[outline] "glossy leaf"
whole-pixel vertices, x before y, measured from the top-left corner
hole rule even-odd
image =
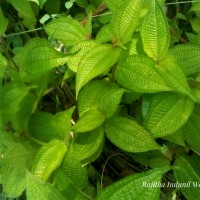
[[[109,186],[102,191],[98,197],[97,200],[117,200],[121,199],[126,200],[135,199],[144,200],[148,198],[154,200],[159,199],[160,187],[151,187],[145,186],[148,184],[157,182],[158,183],[163,183],[161,182],[162,178],[162,175],[167,172],[170,168],[159,168],[154,170],[143,173],[134,174],[134,175],[125,178]]]
[[[140,10],[142,2],[142,0],[125,0],[122,5],[120,5],[121,8],[120,9],[116,14],[114,17],[113,24],[113,29],[120,43],[120,44],[124,44],[131,39],[132,35],[134,32],[138,23],[140,15]]]
[[[57,67],[66,63],[68,59],[68,55],[65,54],[57,51],[54,48],[47,40],[40,38],[34,38],[29,41],[25,46],[22,51],[18,56],[16,60],[19,65],[23,70],[24,71],[29,74],[41,75],[41,74],[50,70],[53,68]]]
[[[77,74],[76,85],[76,96],[78,96],[78,94],[81,88],[88,82],[92,79],[99,75],[100,75],[108,71],[116,62],[119,56],[120,50],[119,48],[115,48],[114,49],[112,45],[105,44],[107,45],[96,45],[96,46],[92,48],[83,56],[78,68]]]
[[[132,55],[127,58],[127,59],[122,61],[117,68],[115,73],[115,77],[120,84],[124,87],[130,90],[138,92],[144,92],[151,93],[163,91],[167,91],[171,90],[166,84],[156,68],[155,63],[150,59],[146,57],[142,56],[136,56]]]
[[[74,110],[74,108],[61,112],[58,112],[54,115],[51,114],[46,112],[39,112],[33,113],[29,121],[28,128],[28,132],[30,136],[35,138],[36,139],[48,142],[53,139],[62,139],[69,140],[70,135],[71,123],[71,116]]]
[[[178,45],[172,48],[171,48],[169,53],[177,58],[181,65],[182,69],[186,76],[199,72],[200,72],[199,61],[200,63],[200,45],[185,44],[183,45]]]
[[[7,165],[7,166],[2,167],[2,177],[3,193],[8,197],[12,198],[16,198],[20,196],[25,189],[26,185],[26,175],[25,171],[15,166],[11,166]]]
[[[0,10],[0,36],[5,32],[7,28],[8,22],[7,18],[4,17],[1,7]]]
[[[72,147],[77,158],[81,163],[83,165],[85,165],[96,160],[98,158],[102,151],[104,143],[104,129],[101,127],[98,128],[90,132],[78,134],[72,144]]]
[[[186,77],[179,64],[174,58],[170,57],[159,63],[158,68],[158,72],[159,70],[160,74],[165,82],[167,86],[175,90],[176,91],[187,94],[191,95],[191,91],[188,84]]]
[[[44,28],[47,33],[51,38],[59,40],[65,44],[63,45],[69,46],[74,45],[81,41],[85,39],[87,39],[86,34],[87,34],[86,31],[82,25],[76,20],[70,17],[59,17],[61,18],[56,18],[45,26]]]
[[[173,93],[161,93],[155,95],[151,103],[147,114],[144,120],[144,125],[151,133],[155,138],[160,137],[162,137],[174,133],[186,123],[192,112],[194,107],[194,102],[189,98],[185,96],[180,95]]]
[[[194,156],[194,154],[192,157],[184,156],[179,157],[175,162],[173,165],[179,167],[175,170],[174,170],[176,181],[178,181],[180,183],[187,183],[187,187],[180,187],[181,192],[183,193],[186,198],[186,199],[195,200],[199,198],[200,192],[199,188],[200,176],[199,177],[200,172],[199,170],[200,164],[200,160],[198,156]]]
[[[105,119],[105,115],[102,114],[99,110],[95,109],[87,111],[83,114],[72,128],[71,130],[76,132],[76,133],[80,132],[84,132],[91,131],[102,125]]]
[[[36,177],[31,174],[32,173],[27,172],[26,190],[26,194],[27,200],[63,200],[70,200],[66,198],[65,198],[61,195],[60,191],[56,189],[56,188],[49,184],[42,181]]]
[[[34,160],[34,162],[32,168],[32,173],[37,177],[44,181],[48,179],[54,170],[58,168],[60,165],[67,150],[67,148],[66,144],[62,141],[57,140],[53,140],[43,146],[38,152]]]
[[[152,0],[151,7],[150,7],[148,12],[144,19],[141,31],[141,33],[143,44],[144,50],[148,56],[152,58],[156,61],[160,61],[161,60],[167,55],[169,46],[170,40],[169,28],[166,20],[166,16],[164,15],[162,10],[157,1],[158,0]]]
[[[123,117],[113,117],[106,122],[105,127],[105,131],[107,136],[112,143],[123,150],[130,152],[143,152],[156,149],[159,149],[160,147],[154,140],[151,136],[143,127],[139,125],[133,120]]]
[[[29,29],[34,29],[36,22],[37,21],[33,11],[31,5],[30,1],[24,0],[9,0],[8,2],[12,4],[13,6],[18,12],[21,18],[23,18],[23,22],[25,26]]]
[[[182,129],[182,130],[184,134],[184,138],[186,142],[192,150],[196,151],[196,152],[200,153],[200,144],[199,146],[200,140],[200,115],[199,111],[200,107],[199,105],[196,105],[192,114],[188,120],[187,122]]]
[[[87,54],[90,50],[92,48],[98,44],[95,41],[91,40],[86,40],[88,41],[84,41],[80,42],[71,48],[70,53],[72,53],[72,55],[70,55],[68,60],[67,63],[69,67],[72,71],[77,72],[77,70],[83,56]]]

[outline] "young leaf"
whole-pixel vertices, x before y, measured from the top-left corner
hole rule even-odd
[[[97,34],[96,37],[96,41],[100,43],[104,43],[112,41],[112,40],[115,36],[113,31],[112,28],[111,24],[106,24],[106,26],[105,24]]]
[[[120,43],[120,44],[124,44],[131,39],[132,35],[134,32],[138,23],[140,15],[140,10],[142,2],[142,0],[125,0],[121,6],[120,6],[121,8],[120,9],[114,17],[113,24],[113,29]]]
[[[103,45],[99,44],[101,45],[97,45],[91,49],[83,56],[78,68],[77,74],[76,89],[76,96],[78,96],[78,94],[81,88],[88,82],[93,78],[108,71],[116,62],[117,61],[119,56],[120,50],[119,48],[115,48],[114,49],[112,45],[105,44],[107,45]]]
[[[184,134],[184,138],[186,142],[192,150],[194,150],[199,153],[200,153],[200,120],[200,115],[199,111],[200,107],[197,103],[196,105],[193,112],[187,122],[182,129],[182,130]]]
[[[8,0],[8,2],[12,4],[14,8],[18,11],[20,17],[24,19],[23,20],[24,26],[25,26],[29,29],[34,29],[36,22],[37,21],[31,6],[31,3],[29,1],[25,0]]]
[[[167,91],[171,90],[166,84],[156,68],[155,63],[149,58],[142,56],[137,56],[131,55],[133,56],[129,56],[126,60],[121,61],[121,62],[117,68],[115,74],[115,76],[118,82],[124,87],[133,91],[140,92],[155,93],[153,92]]]
[[[80,132],[84,132],[91,131],[102,125],[105,119],[105,115],[102,114],[99,110],[95,109],[91,110],[90,110],[84,113],[72,128],[71,130],[76,132],[76,133]]]
[[[38,4],[40,6],[41,10],[43,6],[47,0],[29,0],[27,1],[32,1]]]
[[[186,77],[181,68],[178,62],[172,57],[169,57],[163,61],[160,62],[157,68],[160,74],[167,85],[169,87],[175,90],[185,94],[191,94],[191,91],[188,84]]]
[[[155,138],[160,137],[162,137],[174,133],[186,123],[192,112],[194,107],[194,102],[189,98],[188,97],[173,93],[161,93],[155,95],[150,105],[150,107],[146,116],[144,120],[144,125],[151,133]]]
[[[65,46],[69,46],[74,45],[81,41],[85,39],[87,39],[87,33],[83,26],[76,20],[70,17],[59,17],[61,18],[56,18],[51,22],[46,25],[45,26],[44,28],[47,33],[51,38],[59,40],[64,43]]]
[[[0,10],[0,36],[5,32],[7,28],[8,22],[7,18],[4,17],[1,7]]]
[[[56,189],[56,188],[49,184],[42,181],[36,177],[31,174],[30,172],[27,172],[26,185],[26,194],[27,200],[37,200],[35,199],[42,200],[69,200],[68,198],[64,198],[61,194],[59,190]]]
[[[26,185],[26,174],[24,170],[19,168],[15,166],[7,165],[2,167],[2,177],[3,193],[8,197],[12,198],[16,198],[20,196],[25,189]]]
[[[104,129],[101,127],[98,128],[90,132],[78,134],[75,139],[74,141],[73,139],[72,146],[73,150],[76,155],[77,159],[81,162],[82,165],[86,165],[89,163],[94,161],[98,158],[102,151],[104,143]]]
[[[107,136],[111,142],[120,148],[126,151],[131,152],[143,152],[156,149],[159,149],[160,147],[154,140],[151,136],[144,128],[139,125],[133,120],[127,118],[121,117],[114,117],[106,121],[105,127],[105,131]]]
[[[181,192],[183,193],[186,198],[187,199],[194,200],[199,199],[200,193],[199,187],[200,177],[199,175],[200,173],[199,169],[200,165],[200,161],[199,157],[195,155],[195,156],[190,157],[186,156],[177,157],[179,158],[175,161],[174,166],[180,167],[176,169],[175,168],[174,172],[176,180],[179,183],[187,183],[188,187],[180,187]]]
[[[28,126],[28,134],[36,139],[48,142],[53,139],[64,139],[68,141],[70,136],[71,122],[71,116],[75,108],[71,108],[71,109],[61,112],[59,112],[54,115],[51,114],[46,112],[39,112],[33,113],[29,121]]]
[[[92,40],[88,40],[86,41],[82,41],[75,45],[74,45],[70,51],[71,55],[70,55],[68,60],[67,63],[69,67],[72,71],[77,72],[77,70],[83,56],[87,54],[90,50],[92,48],[98,44],[94,41]]]
[[[186,76],[199,72],[200,72],[199,61],[200,63],[200,45],[185,44],[183,45],[178,45],[170,49],[169,53],[177,58],[181,65],[182,69]]]
[[[109,186],[102,191],[98,197],[97,200],[117,200],[121,199],[125,200],[136,199],[146,199],[150,199],[154,200],[159,199],[160,189],[160,187],[149,187],[146,185],[153,183],[158,183],[162,184],[162,175],[171,169],[167,167],[165,168],[159,168],[143,173],[134,174],[134,175],[127,177]]]
[[[144,50],[148,56],[152,58],[156,61],[160,61],[161,60],[167,55],[169,46],[170,40],[169,28],[166,20],[166,16],[164,15],[162,10],[157,1],[158,0],[152,0],[152,3],[147,14],[144,19],[141,31],[141,35],[142,37]]]
[[[53,68],[66,63],[68,59],[68,55],[65,54],[57,51],[54,48],[47,40],[40,38],[34,38],[29,41],[25,46],[22,51],[18,56],[16,59],[17,61],[22,70],[30,74],[34,74],[39,75],[52,69]]]
[[[60,169],[66,176],[70,181],[80,189],[82,190],[87,184],[87,171],[85,167],[82,167],[79,161],[76,157],[76,154],[71,146],[69,150],[64,158],[61,166]]]
[[[34,160],[34,162],[32,168],[32,173],[37,177],[43,180],[47,180],[55,169],[57,169],[60,165],[65,154],[67,150],[67,148],[66,144],[62,141],[57,140],[53,140],[43,146],[38,152]]]

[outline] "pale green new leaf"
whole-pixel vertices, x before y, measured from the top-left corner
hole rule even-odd
[[[197,103],[196,105],[193,112],[187,122],[183,127],[182,130],[184,134],[184,138],[189,147],[193,150],[199,153],[200,153],[200,120],[200,112],[199,114],[200,107]]]
[[[188,187],[180,187],[181,192],[183,193],[187,200],[194,200],[199,199],[200,193],[199,186],[200,178],[199,173],[200,175],[199,167],[200,169],[200,161],[199,157],[195,155],[194,157],[194,155],[190,157],[186,156],[182,157],[184,156],[179,157],[175,162],[174,165],[178,167],[174,172],[176,180],[177,181],[180,183],[186,183],[190,182],[190,186]]]
[[[92,48],[83,56],[79,65],[77,73],[76,82],[76,96],[78,96],[78,94],[81,88],[88,82],[92,79],[106,72],[115,64],[118,59],[120,53],[120,49],[118,48],[113,48],[113,46],[108,44],[103,45],[99,44]]]
[[[3,193],[8,197],[12,198],[16,198],[20,196],[25,189],[26,185],[26,174],[24,170],[17,167],[15,166],[7,165],[2,167],[2,177]]]
[[[61,166],[60,169],[66,176],[70,181],[80,189],[82,190],[87,184],[87,171],[85,167],[82,167],[80,162],[77,158],[76,156],[76,152],[74,152],[72,145],[69,150],[65,156],[64,158]]]
[[[104,129],[101,127],[98,128],[90,132],[78,134],[75,139],[74,141],[73,139],[72,146],[73,150],[76,155],[77,159],[81,162],[82,165],[85,165],[96,160],[98,158],[102,151],[104,144]]]
[[[30,1],[24,0],[8,0],[8,2],[12,4],[14,8],[18,11],[20,17],[24,19],[23,20],[24,26],[25,26],[29,29],[34,29],[35,25],[37,20],[36,19],[33,11],[31,5]]]
[[[46,112],[36,112],[31,115],[28,125],[28,132],[30,136],[36,139],[48,142],[53,139],[64,139],[68,141],[70,137],[71,121],[71,117],[74,110],[74,107],[70,109],[62,112],[58,112],[54,115],[51,114]]]
[[[0,53],[0,77],[1,79],[4,75],[4,73],[7,63],[7,61],[5,57]],[[1,31],[0,34],[1,36]]]
[[[91,131],[102,125],[105,119],[105,115],[100,111],[97,109],[93,109],[89,110],[83,114],[72,128],[71,130],[77,133],[80,132],[84,132]]]
[[[70,55],[68,60],[67,63],[69,67],[72,71],[77,72],[78,67],[83,56],[87,54],[90,50],[92,48],[98,44],[95,41],[91,40],[84,40],[86,41],[82,41],[75,45],[74,45],[70,51],[71,55]]]
[[[178,45],[170,49],[169,53],[177,58],[181,65],[182,69],[186,76],[196,73],[200,72],[200,66],[199,68],[200,58],[200,45],[185,44],[183,45]]]
[[[156,183],[161,183],[163,174],[167,172],[167,171],[171,169],[167,167],[165,168],[159,168],[143,173],[138,173],[125,178],[109,186],[103,190],[97,198],[97,200],[122,200],[120,199],[127,200],[135,200],[133,199],[142,200],[147,200],[147,198],[153,200],[157,200],[159,199],[160,191],[160,187],[152,187],[144,186],[148,184],[158,182]]]
[[[134,32],[139,21],[141,4],[142,4],[142,0],[125,0],[121,6],[120,5],[120,10],[118,11],[114,17],[113,24],[113,29],[118,39],[120,44],[124,44],[131,39],[132,35]]]
[[[150,134],[141,126],[137,124],[134,120],[123,117],[114,117],[105,122],[105,130],[106,134],[110,141],[118,147],[126,151],[131,152],[143,152],[151,150],[159,149],[160,147],[154,140]]]
[[[117,12],[118,12],[120,8],[121,10],[121,6],[123,6],[124,2],[128,0],[103,0],[106,4],[108,8],[112,11],[116,13]]]
[[[27,200],[63,200],[67,200],[67,199],[63,197],[59,190],[58,190],[52,185],[49,184],[42,181],[36,177],[34,176],[29,172],[27,172],[26,185],[26,194]]]
[[[32,1],[38,4],[40,6],[41,10],[43,6],[47,0],[29,0],[27,1]]]
[[[39,150],[34,160],[32,167],[32,172],[34,175],[42,180],[47,180],[51,175],[53,171],[59,167],[67,150],[67,148],[66,144],[62,141],[58,140],[51,140],[50,142],[46,144],[40,149]]]
[[[142,56],[137,56],[131,55],[125,60],[121,61],[115,72],[115,77],[120,84],[124,87],[130,90],[138,92],[155,93],[153,92],[167,91],[171,90],[166,84],[156,68],[156,66],[154,62],[149,58]]]
[[[194,102],[189,98],[188,97],[173,93],[161,93],[155,95],[151,103],[147,114],[144,120],[144,125],[150,132],[155,138],[160,137],[162,137],[174,133],[186,123],[192,112],[194,107]]]
[[[190,89],[185,75],[181,68],[179,63],[172,57],[169,57],[163,61],[160,62],[157,69],[168,87],[169,87],[176,91],[186,94],[191,94],[191,90]]]
[[[68,55],[65,54],[57,51],[54,48],[46,39],[38,38],[34,38],[29,41],[24,47],[21,53],[17,56],[16,60],[20,67],[25,72],[32,75],[40,75],[54,68],[64,64],[66,63],[68,59]]]
[[[8,19],[4,17],[1,7],[0,9],[0,36],[6,31],[8,23]]]
[[[65,44],[63,45],[69,46],[74,45],[81,41],[85,39],[87,39],[87,33],[83,26],[82,27],[81,23],[74,19],[70,17],[59,17],[61,18],[56,18],[45,26],[44,28],[47,33],[51,38],[59,40]]]
[[[169,29],[166,19],[166,17],[163,12],[157,1],[158,0],[152,0],[151,7],[150,7],[148,12],[144,19],[141,31],[141,33],[143,44],[144,50],[148,56],[152,58],[156,61],[160,61],[161,60],[167,55],[170,42],[170,38]]]

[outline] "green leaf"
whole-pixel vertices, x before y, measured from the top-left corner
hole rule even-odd
[[[56,18],[51,22],[47,24],[44,28],[47,33],[51,38],[59,40],[64,43],[65,46],[69,46],[74,45],[83,40],[87,39],[87,35],[86,31],[82,25],[77,21],[74,19],[70,17],[59,17],[61,18]]]
[[[106,72],[115,64],[118,59],[120,53],[120,49],[119,48],[115,48],[114,49],[112,45],[106,44],[108,45],[97,45],[92,48],[83,56],[79,65],[77,73],[76,90],[76,96],[78,96],[78,94],[81,88],[88,82],[93,78],[94,78]]]
[[[154,140],[151,136],[144,128],[137,124],[134,120],[122,117],[114,117],[105,122],[107,123],[105,125],[105,130],[106,134],[110,141],[118,147],[126,151],[131,152],[143,152],[156,149],[159,149],[160,147]]]
[[[7,65],[7,61],[5,57],[1,55],[3,54],[0,53],[0,77],[1,79],[4,75],[4,72],[6,68]],[[1,29],[0,31],[0,36],[1,34]],[[0,18],[1,20],[1,16]],[[1,28],[1,24],[0,26]]]
[[[43,146],[38,152],[34,160],[34,162],[32,166],[32,172],[34,175],[42,180],[47,180],[55,169],[57,169],[60,165],[67,150],[67,146],[66,145],[63,141],[55,140],[51,140],[51,141]]]
[[[79,114],[80,116],[85,112],[92,109],[97,108],[103,113],[104,113],[107,118],[111,117],[115,112],[117,109],[124,91],[124,89],[118,88],[117,84],[112,84],[103,80],[96,80],[98,81],[93,81],[86,85],[80,93],[79,96],[78,100],[78,104]]]
[[[72,147],[77,158],[81,163],[83,165],[85,165],[96,160],[98,158],[102,151],[104,144],[104,129],[101,127],[98,128],[90,132],[78,134],[75,139],[72,143]]]
[[[42,181],[36,177],[31,174],[32,173],[27,172],[26,190],[26,194],[27,200],[63,200],[68,200],[62,196],[59,190],[56,189],[56,188],[49,184]]]
[[[91,131],[102,125],[105,119],[105,115],[102,114],[99,110],[95,109],[91,110],[89,110],[83,114],[72,128],[71,130],[76,132],[76,133],[80,132],[84,132]]]
[[[158,0],[153,0],[148,12],[144,19],[141,31],[141,33],[143,44],[144,50],[148,56],[152,58],[156,61],[160,61],[161,60],[167,55],[170,42],[170,37],[168,25],[166,19],[166,17],[163,12],[157,1]]]
[[[163,91],[167,91],[171,90],[166,84],[156,68],[155,63],[149,58],[142,56],[138,56],[130,55],[126,60],[122,60],[116,70],[115,75],[116,78],[119,83],[124,87],[130,90],[138,92],[144,92],[151,93]]]
[[[34,29],[36,22],[37,21],[33,11],[31,5],[30,1],[24,0],[8,0],[8,2],[12,4],[14,8],[18,11],[20,17],[24,19],[23,20],[24,26],[28,28],[29,29]]]
[[[45,4],[44,3],[44,8],[47,12],[48,14],[52,14],[59,13],[61,5],[60,6],[61,2],[59,1],[51,0],[47,0]]]
[[[25,46],[20,54],[15,58],[21,69],[25,72],[32,75],[41,75],[41,74],[50,70],[53,68],[57,67],[66,63],[68,59],[68,55],[65,54],[57,51],[54,48],[47,40],[40,38],[34,38],[29,41]]]
[[[178,45],[170,49],[169,53],[177,58],[181,65],[182,69],[186,76],[199,72],[200,72],[199,61],[200,63],[200,45],[185,44],[183,45]]]
[[[124,3],[124,0],[103,0],[106,4],[109,9],[114,12],[118,12],[120,10]]]
[[[123,2],[123,3],[120,7],[120,9],[114,17],[113,24],[113,29],[120,43],[120,44],[124,44],[131,39],[132,35],[134,32],[138,23],[140,15],[140,10],[142,2],[142,0],[127,0]]]
[[[29,0],[27,1],[32,1],[38,4],[40,6],[41,10],[43,6],[47,0]]]
[[[106,26],[105,24],[97,34],[96,37],[96,41],[100,43],[104,43],[112,41],[112,39],[116,38],[115,37],[114,33],[112,29],[112,25],[110,24],[106,24]]]
[[[193,112],[187,122],[182,129],[182,130],[184,134],[184,138],[186,142],[192,150],[196,151],[196,152],[200,153],[200,120],[200,115],[199,111],[200,107],[197,103],[196,105]]]
[[[70,53],[73,55],[70,55],[68,60],[67,63],[69,67],[72,71],[77,72],[77,70],[83,56],[87,54],[90,50],[92,48],[98,44],[95,41],[91,40],[86,40],[88,41],[84,41],[77,43],[79,44],[74,45],[70,51]]]
[[[189,98],[188,97],[173,93],[161,93],[155,95],[151,103],[147,114],[144,120],[144,125],[151,133],[155,138],[160,137],[162,137],[174,133],[186,123],[192,112],[194,107],[194,102]]]
[[[148,187],[149,184],[154,183],[165,184],[161,182],[162,180],[162,175],[167,172],[170,168],[157,168],[159,169],[152,170],[144,173],[140,173],[132,175],[121,180],[104,189],[100,194],[97,199],[98,200],[120,200],[118,199],[128,200],[133,199],[144,200],[148,199],[155,200],[159,199],[160,191],[160,187]]]
[[[199,199],[200,193],[199,187],[200,177],[199,175],[200,173],[199,169],[200,165],[200,161],[199,156],[193,155],[192,157],[184,156],[179,157],[176,161],[175,160],[174,166],[180,167],[178,169],[174,170],[175,177],[177,182],[180,183],[187,183],[187,187],[179,187],[181,191],[184,195],[187,198],[185,199],[194,200]]]
[[[191,94],[191,90],[190,89],[185,75],[181,68],[179,63],[172,57],[169,57],[163,61],[160,62],[157,68],[160,74],[167,85],[169,87],[176,91],[186,94]]]
[[[25,171],[19,168],[7,165],[7,166],[2,167],[2,177],[3,193],[8,197],[12,198],[16,198],[20,196],[25,189],[26,185],[26,175]]]
[[[28,128],[28,132],[30,136],[36,139],[48,142],[53,139],[64,139],[68,141],[69,141],[70,137],[71,121],[71,117],[74,110],[74,107],[70,109],[62,112],[58,112],[54,115],[51,114],[46,112],[39,112],[33,113],[29,121]]]
[[[8,23],[8,19],[4,17],[1,7],[0,9],[0,36],[6,31]]]
[[[69,180],[81,190],[87,185],[87,171],[85,167],[82,167],[79,161],[76,157],[76,154],[71,146],[69,150],[64,158],[61,166],[60,169],[66,176]]]
[[[190,20],[189,20],[191,24],[192,28],[196,33],[200,33],[200,24],[199,26],[200,17],[197,17],[193,19],[192,17]]]

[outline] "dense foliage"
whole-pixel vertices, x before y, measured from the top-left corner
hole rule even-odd
[[[200,2],[152,0],[2,0],[0,11],[0,157],[0,199],[55,200],[135,200],[181,199],[194,200],[200,199],[200,38]]]

